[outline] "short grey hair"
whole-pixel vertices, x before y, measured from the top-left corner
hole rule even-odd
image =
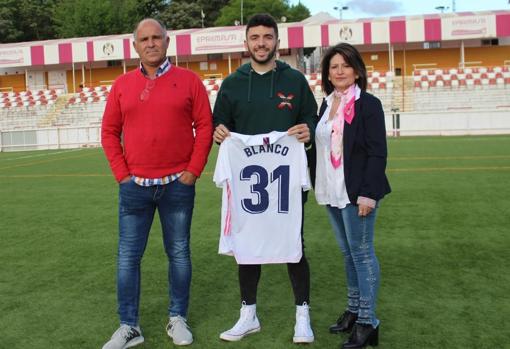
[[[136,42],[137,37],[137,33],[139,26],[146,22],[152,22],[158,24],[160,27],[163,35],[163,39],[166,39],[167,35],[167,29],[165,25],[160,21],[154,18],[144,18],[136,24],[136,25],[133,32],[133,36]]]

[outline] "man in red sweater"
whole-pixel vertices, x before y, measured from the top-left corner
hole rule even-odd
[[[165,26],[153,19],[145,19],[138,24],[134,33],[134,48],[140,57],[140,67],[119,77],[112,86],[102,121],[102,145],[115,178],[119,183],[119,236],[117,274],[117,291],[120,326],[102,349],[118,349],[136,346],[144,341],[138,321],[138,313],[140,294],[140,265],[156,208],[160,216],[165,250],[168,257],[169,300],[167,333],[176,345],[192,344],[193,338],[187,323],[187,315],[191,277],[190,240],[190,229],[195,193],[195,182],[203,170],[212,144],[212,118],[208,97],[200,78],[192,72],[172,65],[166,56],[169,40]]]

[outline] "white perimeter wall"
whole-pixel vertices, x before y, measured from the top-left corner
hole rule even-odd
[[[493,110],[491,111],[452,111],[439,113],[437,112],[414,112],[400,113],[400,123],[399,136],[426,135],[468,135],[491,134],[510,134],[510,110]],[[393,124],[395,117],[391,114],[386,114],[386,128],[389,135],[396,135],[398,133]]]
[[[76,127],[50,128],[31,130],[20,130],[0,132],[0,151],[42,150],[49,149],[67,149],[85,147],[95,147],[100,146],[100,126],[92,127]]]
[[[441,135],[469,135],[492,134],[510,134],[510,109],[508,110],[480,111],[455,111],[439,113],[435,112],[426,113],[412,112],[399,114],[400,128],[396,128],[397,120],[396,114],[386,114],[386,129],[389,136]],[[100,146],[100,126],[92,127],[76,127],[54,128],[31,130],[21,130],[0,132],[0,151],[40,150],[47,149],[64,149]]]

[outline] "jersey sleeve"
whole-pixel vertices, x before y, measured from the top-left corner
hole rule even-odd
[[[226,138],[220,146],[217,159],[214,173],[213,180],[218,188],[222,188],[226,183],[228,179],[230,179],[232,171],[230,165],[228,150],[230,142],[230,138]]]
[[[303,191],[307,191],[311,189],[311,183],[308,168],[307,158],[303,143],[299,143],[300,157],[299,166],[300,172],[301,186]]]

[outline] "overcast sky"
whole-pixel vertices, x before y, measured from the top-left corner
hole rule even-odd
[[[319,12],[327,12],[336,17],[339,17],[339,11],[332,9],[336,6],[348,6],[348,10],[344,10],[342,14],[344,19],[351,19],[377,17],[385,16],[414,15],[436,13],[440,12],[436,7],[440,6],[449,7],[445,12],[451,12],[452,3],[455,2],[456,12],[471,11],[498,10],[510,10],[509,0],[458,0],[454,1],[448,0],[407,0],[403,1],[391,0],[345,0],[341,1],[335,0],[300,0],[300,2],[309,8],[313,15]],[[299,0],[289,0],[289,4],[297,4]]]

